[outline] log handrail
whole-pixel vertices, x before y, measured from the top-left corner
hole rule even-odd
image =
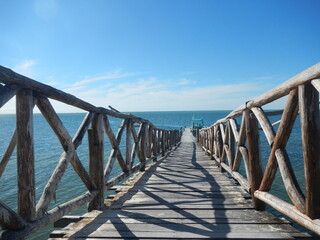
[[[258,210],[264,209],[264,203],[269,205],[308,229],[320,234],[320,193],[319,189],[320,183],[320,128],[319,105],[320,77],[320,62],[267,92],[247,102],[210,126],[200,130],[198,138],[203,149],[221,166],[221,170],[225,170],[235,178],[252,196],[254,206]],[[298,114],[300,114],[300,120],[305,179],[305,191],[302,191],[301,186],[298,182],[292,168],[291,161],[286,151],[286,146]],[[291,201],[291,204],[269,193],[278,168],[286,191]],[[264,134],[271,151],[264,172],[262,169],[259,154],[260,149],[259,142],[259,128]],[[287,102],[283,110],[269,112],[262,110],[264,106],[284,96],[288,96]],[[269,120],[269,116],[281,115],[280,120],[272,125]],[[238,170],[242,159],[245,170],[242,174]],[[236,120],[241,121],[240,130]],[[277,132],[273,127],[278,124]],[[207,144],[213,140],[212,146]]]
[[[158,156],[163,156],[181,141],[182,130],[169,130],[158,128],[147,120],[130,114],[124,114],[110,106],[110,110],[101,107],[97,107],[74,96],[57,89],[21,75],[7,68],[0,66],[0,108],[6,104],[9,100],[16,96],[16,114],[17,118],[16,127],[6,150],[0,162],[0,178],[5,170],[15,148],[17,148],[18,193],[17,212],[13,210],[0,200],[0,227],[5,230],[1,235],[1,239],[25,239],[36,231],[57,220],[72,211],[88,203],[88,211],[102,209],[104,202],[104,192],[138,171],[144,171],[147,163],[157,160]],[[38,202],[35,197],[35,172],[33,122],[33,109],[36,105],[57,137],[62,147],[63,151],[55,169],[46,184]],[[50,203],[56,199],[56,194],[59,184],[70,163],[88,191],[77,197],[50,208]],[[49,100],[50,98],[88,112],[73,138],[69,134]],[[89,172],[85,169],[77,153],[77,148],[81,145],[86,132],[88,136],[89,162]],[[122,120],[116,135],[114,134],[109,122],[110,117]],[[112,149],[104,167],[104,148],[105,140],[109,142]],[[112,176],[112,170],[117,159],[122,171],[117,176]],[[121,143],[121,137],[125,133],[125,140]]]

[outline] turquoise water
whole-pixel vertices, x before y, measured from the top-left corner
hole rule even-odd
[[[41,114],[34,114],[35,161],[36,185],[36,196],[38,200],[43,189],[57,164],[60,156],[63,150],[57,138]],[[156,126],[160,128],[171,129],[179,129],[182,127],[190,127],[192,116],[204,118],[204,125],[208,126],[227,115],[231,111],[208,111],[192,112],[187,111],[185,112],[137,112],[132,114],[149,120]],[[17,209],[17,186],[16,153],[14,152],[3,175],[0,179],[0,200],[8,205],[15,210]],[[57,190],[57,203],[53,202],[50,207],[51,208],[68,200],[70,200],[86,192],[86,189],[70,164]],[[290,158],[299,183],[304,187],[303,160],[301,150],[301,135],[299,125],[299,118],[296,123],[287,146],[287,151]],[[15,127],[15,115],[0,115],[0,139],[1,143],[0,148],[0,156],[2,156],[9,142]],[[76,114],[58,114],[71,136],[73,137],[85,116],[84,112]],[[272,187],[271,192],[280,197],[288,201],[279,172]],[[86,169],[88,169],[88,155],[87,136],[85,136],[82,144],[77,151],[79,157]],[[261,159],[264,167],[265,166],[270,150],[262,131],[260,133]],[[50,226],[41,230],[29,239],[44,239],[48,238],[50,232],[53,228]],[[114,133],[115,135],[121,120],[114,118],[109,118]],[[107,161],[111,147],[105,134],[105,162]],[[111,176],[115,176],[120,172],[120,168],[116,164]],[[86,212],[86,207],[82,207],[72,214],[80,214]],[[272,122],[279,120],[279,117],[273,117],[269,120]],[[243,165],[239,171],[244,172]],[[122,141],[122,148],[125,143]],[[240,123],[240,118],[237,122]],[[122,140],[126,138],[123,136]]]

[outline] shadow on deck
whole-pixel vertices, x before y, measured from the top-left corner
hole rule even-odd
[[[51,235],[51,239],[94,239],[222,239],[228,238],[237,239],[297,239],[310,238],[308,234],[300,232],[292,227],[288,221],[275,218],[272,214],[265,212],[259,212],[253,209],[250,197],[235,181],[220,171],[215,162],[209,159],[195,142],[190,132],[185,130],[180,146],[166,158],[153,164],[148,171],[138,174],[135,178],[128,181],[118,189],[118,193],[113,200],[106,200],[104,211],[93,211],[84,215],[82,220],[76,223],[72,223],[63,229],[54,231]]]

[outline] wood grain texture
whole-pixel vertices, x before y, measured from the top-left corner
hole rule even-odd
[[[7,164],[11,157],[13,152],[16,147],[17,143],[17,131],[15,130],[12,136],[9,144],[4,154],[0,163],[0,177],[1,177],[7,165]]]
[[[299,104],[302,138],[303,152],[305,172],[306,192],[306,213],[311,219],[320,218],[320,193],[319,189],[320,183],[320,129],[319,106],[319,92],[310,84],[306,84],[303,86],[299,86]]]
[[[259,189],[260,184],[262,179],[262,168],[260,160],[259,141],[259,137],[258,122],[253,113],[248,110],[246,110],[244,115],[246,123],[246,135],[248,146],[249,167],[250,181],[251,192],[254,205],[257,210],[264,210],[265,204],[258,199],[254,197],[254,192]]]
[[[33,121],[33,91],[24,89],[18,92],[16,98],[16,120],[17,142],[17,160],[18,182],[18,212],[21,217],[26,221],[31,222],[35,220],[36,216],[35,205],[36,207],[35,192],[35,180],[34,157],[34,144]]]
[[[26,227],[27,225],[25,221],[15,212],[9,207],[4,203],[0,201],[0,224],[1,228],[8,230],[20,230]]]
[[[285,147],[290,136],[296,117],[298,113],[298,97],[297,90],[292,90],[289,95],[287,101],[286,105],[284,109],[280,124],[274,140],[270,154],[268,160],[265,172],[262,181],[261,185],[259,189],[261,191],[269,191],[273,182],[278,167],[275,155],[276,150],[280,148],[285,152]]]
[[[103,118],[102,114],[95,114],[95,115],[92,121],[91,129],[88,129],[89,156],[89,172],[90,176],[94,183],[97,187],[98,192],[91,202],[89,203],[88,207],[88,211],[97,210],[102,208],[104,204],[104,194],[105,182],[103,169],[104,161],[104,145],[103,138],[104,140],[103,123]]]

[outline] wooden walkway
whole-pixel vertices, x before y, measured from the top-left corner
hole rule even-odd
[[[181,145],[166,158],[153,165],[147,172],[139,174],[134,180],[129,181],[122,187],[114,200],[107,200],[105,209],[101,211],[95,211],[85,214],[80,222],[70,224],[63,229],[52,232],[51,239],[164,239],[223,239],[227,238],[236,239],[306,239],[312,237],[306,233],[302,233],[295,229],[285,220],[275,218],[271,213],[255,211],[252,207],[250,196],[232,179],[225,174],[220,172],[215,162],[209,159],[195,142],[189,130],[183,133]]]

